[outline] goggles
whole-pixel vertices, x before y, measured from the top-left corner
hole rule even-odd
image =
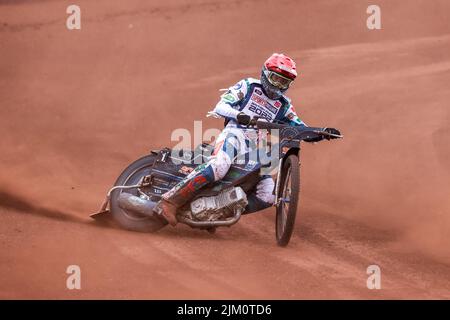
[[[277,73],[266,69],[265,71],[264,69],[264,73],[270,83],[274,86],[282,90],[287,90],[293,81],[294,80],[292,80]]]

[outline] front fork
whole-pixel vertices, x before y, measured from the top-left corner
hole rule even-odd
[[[275,197],[274,206],[278,207],[283,199],[281,198],[280,193],[280,183],[281,178],[282,170],[285,160],[292,153],[288,151],[284,155],[280,160],[278,166],[277,178],[276,182],[275,191]],[[299,152],[300,148],[293,152],[297,152],[297,156],[299,156]]]
[[[279,190],[282,167],[284,163],[284,157],[282,157],[279,162],[278,167],[277,177],[276,181],[275,192],[275,197],[274,206],[278,206],[280,202],[279,194]]]

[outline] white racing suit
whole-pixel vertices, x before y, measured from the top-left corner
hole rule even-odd
[[[255,129],[240,125],[236,122],[236,117],[241,111],[251,117],[257,116],[265,118],[268,122],[279,121],[294,126],[306,126],[298,117],[288,98],[284,96],[276,100],[269,99],[264,92],[259,80],[251,78],[247,78],[240,81],[224,93],[212,113],[226,119],[226,126],[216,140],[213,155],[207,163],[199,166],[177,185],[164,194],[162,198],[178,207],[186,203],[194,197],[203,186],[221,179],[225,176],[231,165],[239,159],[246,161],[244,155],[258,147],[259,138],[258,133]],[[270,175],[262,175],[254,193],[247,196],[249,203],[246,209],[245,213],[253,212],[261,210],[272,205],[274,201],[274,181]]]

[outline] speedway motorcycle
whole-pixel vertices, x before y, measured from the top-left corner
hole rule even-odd
[[[95,220],[110,216],[122,227],[129,230],[141,232],[154,232],[167,225],[167,221],[153,210],[161,196],[181,181],[198,165],[198,156],[212,155],[213,145],[203,143],[194,150],[181,150],[175,153],[170,149],[153,150],[148,154],[130,164],[120,175],[108,193],[100,211],[91,215]],[[254,191],[260,178],[261,165],[257,161],[250,163],[234,163],[223,179],[204,187],[192,201],[178,209],[177,216],[178,221],[193,228],[204,229],[213,234],[218,227],[231,226],[238,222],[242,215],[246,214],[247,195]],[[299,199],[300,180],[299,161],[301,141],[312,141],[324,138],[342,138],[343,136],[327,132],[326,128],[308,127],[297,127],[276,123],[271,123],[255,117],[250,124],[257,130],[278,130],[279,143],[278,154],[272,155],[279,158],[274,192],[275,196],[274,205],[276,209],[275,227],[276,241],[279,246],[285,246],[289,243],[294,227]],[[178,155],[175,160],[174,154]]]

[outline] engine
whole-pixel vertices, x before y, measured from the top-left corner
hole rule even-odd
[[[232,187],[221,192],[215,196],[206,197],[202,197],[195,200],[190,204],[190,214],[194,220],[203,221],[212,221],[219,220],[234,216],[238,213],[242,213],[245,209],[248,203],[246,194],[241,187]]]

